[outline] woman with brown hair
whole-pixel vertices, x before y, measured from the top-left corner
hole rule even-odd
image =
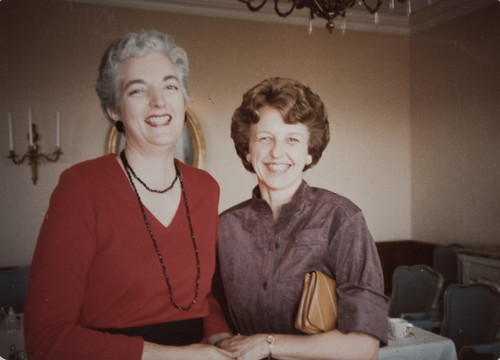
[[[250,360],[268,357],[278,359],[377,359],[379,343],[387,343],[387,321],[388,299],[383,292],[383,276],[376,248],[361,210],[348,199],[325,189],[311,187],[303,180],[302,173],[317,163],[329,141],[329,122],[323,102],[309,87],[293,79],[271,78],[263,81],[244,94],[242,102],[232,117],[231,134],[237,152],[245,168],[256,174],[258,184],[253,191],[252,198],[229,209],[220,216],[218,251],[221,278],[230,318],[238,335],[221,343],[222,348],[240,353],[239,359]],[[336,329],[314,335],[305,335],[296,329],[294,325],[302,290],[304,274],[316,269],[335,279],[337,284],[338,312]]]

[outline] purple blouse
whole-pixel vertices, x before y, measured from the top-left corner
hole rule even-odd
[[[261,199],[258,187],[254,189],[252,198],[221,213],[218,246],[221,275],[229,312],[236,328],[240,334],[271,333],[294,334],[301,333],[293,327],[303,285],[303,277],[306,272],[316,269],[336,279],[338,303],[338,328],[342,333],[361,332],[377,338],[383,343],[387,343],[387,316],[389,299],[383,293],[383,275],[376,247],[360,209],[348,199],[324,189],[309,187],[304,180],[290,202],[283,206],[278,221],[274,223],[271,209],[266,201]]]

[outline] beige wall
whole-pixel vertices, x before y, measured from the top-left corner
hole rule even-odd
[[[496,4],[484,10],[435,29],[412,37],[411,46],[411,123],[412,145],[411,157],[412,181],[412,233],[415,238],[431,241],[483,244],[500,244],[500,29],[497,22],[500,17],[500,5]]]
[[[38,232],[52,191],[62,170],[77,162],[103,155],[109,127],[100,111],[93,87],[100,58],[108,43],[126,32],[143,28],[157,28],[169,32],[189,53],[191,64],[190,83],[193,101],[190,106],[198,118],[204,133],[207,149],[206,168],[221,184],[221,210],[248,197],[256,179],[241,166],[229,137],[230,117],[245,90],[264,78],[277,75],[297,78],[309,84],[323,99],[329,110],[333,133],[331,142],[317,167],[307,173],[306,177],[311,185],[324,187],[349,197],[362,208],[376,241],[421,237],[436,242],[448,242],[466,217],[477,229],[483,225],[484,216],[495,211],[498,220],[498,166],[493,179],[487,166],[477,168],[475,159],[484,152],[498,165],[498,143],[493,141],[488,147],[470,145],[476,157],[461,160],[463,168],[476,170],[475,180],[468,180],[468,172],[457,179],[457,186],[489,201],[473,217],[465,207],[456,219],[435,208],[432,220],[447,225],[439,232],[429,233],[428,203],[448,209],[462,206],[458,200],[450,196],[435,197],[439,189],[448,187],[439,175],[439,170],[455,171],[457,165],[449,165],[446,158],[438,164],[426,164],[427,154],[434,146],[439,154],[461,146],[464,138],[478,140],[470,135],[470,126],[456,129],[445,145],[435,133],[431,139],[427,134],[433,118],[446,131],[459,113],[476,114],[478,133],[486,132],[493,140],[494,128],[499,129],[493,99],[481,100],[482,106],[462,100],[463,112],[455,109],[451,118],[441,102],[453,108],[454,93],[440,92],[441,99],[438,105],[432,91],[440,85],[434,83],[437,76],[427,70],[433,64],[435,73],[441,69],[432,60],[441,61],[458,56],[466,57],[451,73],[465,69],[471,56],[461,51],[451,52],[440,44],[435,44],[427,40],[415,41],[403,36],[353,32],[329,34],[317,27],[310,37],[305,27],[267,24],[97,6],[55,1],[3,0],[0,4],[0,32],[2,56],[0,62],[0,149],[8,154],[7,112],[13,113],[16,151],[20,153],[27,149],[27,108],[31,107],[35,123],[39,126],[41,151],[52,151],[55,141],[55,112],[60,110],[63,156],[57,164],[41,164],[38,184],[33,186],[28,164],[15,166],[5,157],[0,157],[0,266],[29,264]],[[484,93],[491,93],[496,84],[487,76],[495,67],[484,67],[484,84],[473,76],[457,85],[457,91],[464,95],[470,89],[488,87]],[[473,238],[463,235],[461,239],[481,241],[499,237],[498,224],[493,230]],[[478,83],[472,88],[468,80]]]

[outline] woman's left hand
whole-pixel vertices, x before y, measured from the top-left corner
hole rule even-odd
[[[219,346],[219,347],[232,353],[237,353],[239,354],[237,358],[239,360],[256,360],[268,357],[269,351],[266,336],[262,334],[256,334],[258,335],[246,336],[238,335],[231,338],[223,341]]]

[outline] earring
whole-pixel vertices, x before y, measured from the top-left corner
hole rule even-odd
[[[115,127],[119,133],[124,133],[125,131],[124,125],[122,121],[118,120],[120,121],[116,121],[114,125],[115,125]]]

